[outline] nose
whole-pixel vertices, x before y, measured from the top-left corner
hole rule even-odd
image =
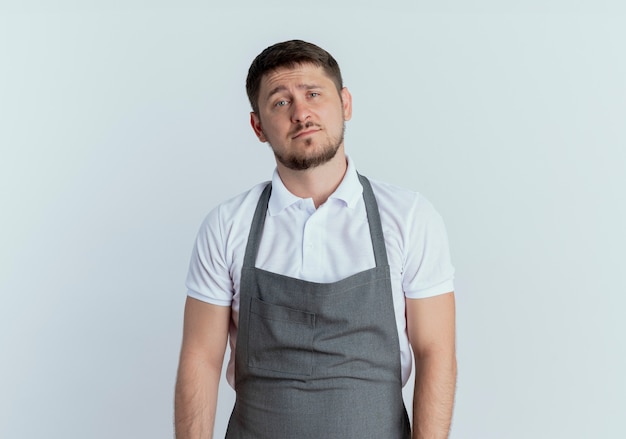
[[[292,102],[292,111],[291,118],[293,123],[300,123],[304,122],[311,116],[310,111],[308,104],[304,100],[300,99],[294,99]]]

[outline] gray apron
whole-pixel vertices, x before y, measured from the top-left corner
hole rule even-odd
[[[267,186],[260,197],[253,219],[246,249],[241,277],[239,321],[235,358],[235,380],[236,400],[225,439],[410,439],[410,425],[403,401],[399,342],[394,312],[389,268],[378,208],[369,181],[360,175],[374,253],[377,266],[334,283],[313,283],[254,268],[272,186]]]

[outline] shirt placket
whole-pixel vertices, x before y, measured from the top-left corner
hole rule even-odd
[[[305,223],[302,244],[302,274],[307,278],[313,278],[318,277],[323,267],[323,244],[326,232],[326,225],[327,211],[326,206],[322,206],[316,210],[311,200],[306,200],[311,202],[307,207],[310,215]]]

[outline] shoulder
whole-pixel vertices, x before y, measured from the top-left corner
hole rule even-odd
[[[404,188],[385,182],[373,179],[369,179],[380,210],[381,215],[386,215],[399,219],[402,224],[409,220],[426,220],[433,217],[439,217],[438,213],[428,199],[420,193],[409,189]]]
[[[262,191],[269,182],[264,182],[256,185],[250,189],[231,198],[215,206],[206,216],[201,226],[201,232],[218,231],[221,234],[229,234],[233,227],[237,227],[238,224],[243,223],[249,226],[249,222],[252,217]]]

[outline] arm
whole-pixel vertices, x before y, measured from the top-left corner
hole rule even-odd
[[[415,356],[416,368],[413,407],[413,428],[412,439],[443,439],[448,438],[453,408],[456,380],[455,327],[455,307],[454,292],[423,299],[406,299],[407,324],[409,339]]]
[[[175,394],[175,434],[177,439],[211,439],[213,434],[218,388],[228,335],[231,312],[230,307],[213,305],[188,297],[185,306],[183,338]]]

